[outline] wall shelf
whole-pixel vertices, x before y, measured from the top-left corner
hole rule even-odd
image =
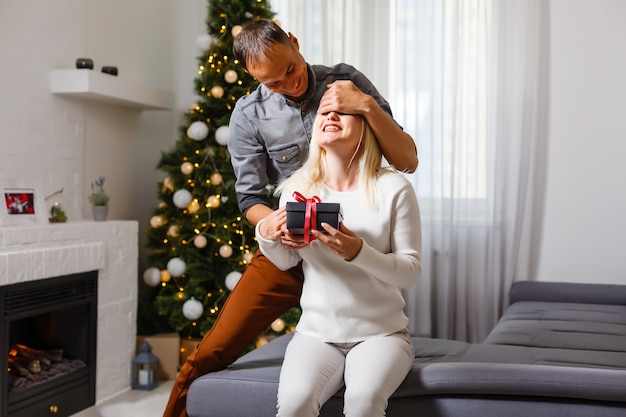
[[[121,106],[144,110],[166,110],[172,108],[173,98],[172,93],[147,86],[116,76],[86,69],[63,69],[50,71],[50,88],[52,93],[66,96],[99,101]]]

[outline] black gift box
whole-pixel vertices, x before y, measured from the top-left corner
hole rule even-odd
[[[321,227],[321,223],[327,223],[338,230],[342,217],[340,211],[340,204],[336,203],[316,203],[316,223],[315,227],[311,227],[311,231],[315,229],[324,233],[327,232]],[[306,202],[286,202],[287,218],[287,227],[293,234],[304,234],[304,229],[306,206]]]

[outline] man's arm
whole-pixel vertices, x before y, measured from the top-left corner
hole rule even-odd
[[[274,211],[271,208],[265,205],[261,204],[256,204],[248,209],[245,214],[246,218],[252,225],[256,226],[258,222]]]
[[[373,97],[362,92],[351,80],[339,80],[329,85],[320,102],[318,112],[323,114],[332,111],[350,114],[359,114],[365,117],[377,138],[387,161],[400,171],[414,172],[418,165],[418,159],[415,144],[412,137],[402,130],[398,124],[383,110]]]

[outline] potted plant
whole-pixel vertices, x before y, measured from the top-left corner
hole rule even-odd
[[[105,177],[101,176],[96,181],[91,183],[91,188],[92,192],[88,197],[89,202],[93,205],[93,214],[94,220],[99,221],[105,221],[108,209],[108,204],[110,197],[106,192],[104,188]]]

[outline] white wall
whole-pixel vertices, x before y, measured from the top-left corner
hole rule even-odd
[[[626,284],[626,131],[626,24],[626,3],[622,0],[550,0],[550,81],[549,130],[545,206],[539,263],[537,275],[538,280],[611,283]]]
[[[63,187],[63,198],[70,222],[92,218],[87,198],[91,182],[102,175],[106,176],[106,189],[111,195],[109,219],[139,220],[139,246],[143,249],[145,230],[152,210],[156,204],[156,185],[166,175],[156,169],[162,150],[170,149],[179,137],[178,128],[184,113],[194,101],[193,80],[197,73],[197,36],[206,30],[207,0],[187,0],[180,2],[165,0],[112,0],[104,2],[95,0],[56,0],[52,3],[44,0],[1,0],[0,5],[0,130],[0,181],[16,178],[25,182],[38,181],[44,196]],[[103,65],[118,66],[120,77],[174,93],[174,107],[170,110],[144,111],[50,94],[49,74],[52,69],[73,69],[77,57],[91,57],[96,65],[93,71],[100,71]]]

